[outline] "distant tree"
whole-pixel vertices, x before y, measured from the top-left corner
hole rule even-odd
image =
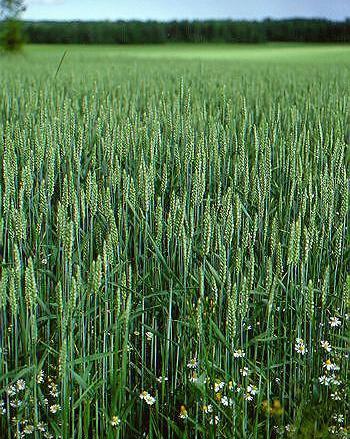
[[[64,44],[68,43],[101,44],[129,44],[179,42],[217,42],[236,43],[281,42],[285,41],[294,42],[350,42],[350,19],[340,22],[336,22],[323,19],[293,19],[254,21],[210,20],[204,21],[143,22],[139,21],[121,21],[113,22],[109,21],[91,22],[54,22],[50,21],[42,22],[23,22],[23,27],[29,42],[34,43],[51,43]]]
[[[20,49],[24,41],[22,31],[21,24],[19,20],[20,15],[25,9],[24,0],[0,0],[0,18],[4,23],[0,36],[0,40],[3,47],[7,50],[14,51]]]

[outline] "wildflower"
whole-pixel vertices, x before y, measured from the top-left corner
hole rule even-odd
[[[220,419],[221,418],[217,415],[215,416],[213,417],[215,418],[211,418],[209,422],[211,426],[212,425],[217,425],[219,423]]]
[[[135,329],[134,334],[135,336],[139,336],[140,334],[140,332],[136,330]]]
[[[39,431],[44,432],[46,431],[46,427],[44,423],[43,422],[39,422],[37,425],[38,432]]]
[[[185,406],[183,404],[180,409],[180,413],[179,417],[182,419],[186,419],[188,418],[188,414]]]
[[[233,381],[229,381],[228,385],[228,389],[231,391],[232,390],[234,386]]]
[[[152,405],[156,402],[156,399],[149,394],[148,392],[144,391],[140,394],[140,398],[144,400],[147,404],[151,406]]]
[[[190,378],[189,379],[190,382],[194,383],[198,381],[198,377],[196,372],[193,372]]]
[[[225,382],[220,381],[216,381],[214,385],[214,389],[215,393],[217,393],[224,388],[225,384]]]
[[[296,339],[295,350],[296,352],[302,355],[306,355],[304,354],[307,353],[307,348],[305,346],[303,339],[299,338]]]
[[[148,394],[148,392],[144,391],[142,391],[142,392],[139,396],[141,400],[145,399],[145,398]]]
[[[61,408],[60,405],[56,404],[54,404],[50,406],[50,409],[51,413],[56,414],[59,410],[60,412]]]
[[[8,396],[11,397],[15,395],[16,395],[17,391],[17,388],[16,387],[12,385],[13,386],[8,387],[7,392]]]
[[[35,430],[34,426],[29,424],[24,427],[23,432],[25,435],[29,435],[33,433]]]
[[[329,371],[339,370],[339,366],[335,365],[337,364],[332,363],[330,359],[327,359],[323,364],[323,368],[324,368]]]
[[[195,358],[191,359],[187,365],[187,366],[189,369],[193,369],[197,368],[198,364],[197,360],[198,359]]]
[[[332,385],[339,386],[341,383],[341,381],[337,379],[335,375],[333,373],[333,375],[329,377],[329,380]]]
[[[335,392],[331,394],[331,398],[334,400],[339,401],[341,401],[341,396],[338,391],[335,391]]]
[[[223,396],[221,399],[221,404],[226,407],[229,405],[229,401],[227,396]]]
[[[249,372],[249,371],[248,367],[243,367],[245,368],[240,369],[240,373],[243,374],[241,375],[245,377],[248,376]]]
[[[6,410],[4,401],[0,401],[0,415],[4,415],[6,414]]]
[[[237,393],[240,393],[243,389],[241,385],[239,384],[238,383],[236,390]]]
[[[19,408],[22,404],[23,402],[20,400],[16,400],[18,401],[14,401],[10,402],[10,406],[13,408]]]
[[[207,405],[204,405],[203,408],[203,412],[207,414],[208,413],[212,413],[213,409],[211,404]]]
[[[328,371],[332,371],[335,365],[332,363],[330,359],[328,359],[323,363],[323,367]]]
[[[335,317],[331,317],[329,321],[330,326],[333,327],[337,327],[341,326],[341,320],[340,322],[339,318]]]
[[[305,346],[306,345],[297,345],[295,348],[296,352],[302,354],[300,355],[305,355],[303,354],[307,353],[307,350]]]
[[[36,380],[38,384],[40,384],[44,382],[44,372],[41,370],[37,375]]]
[[[158,382],[160,383],[168,381],[168,377],[159,376],[157,379]]]
[[[288,432],[293,432],[295,431],[295,427],[289,424],[288,423],[285,427],[285,430]]]
[[[323,341],[322,339],[321,344],[322,348],[326,350],[327,352],[331,352],[332,348],[331,344],[327,341]]]
[[[329,386],[330,382],[330,378],[325,375],[322,376],[318,378],[320,384],[322,385]]]
[[[17,390],[20,391],[25,389],[26,385],[25,381],[22,379],[21,379],[17,381],[16,384]]]
[[[328,426],[328,431],[332,434],[336,434],[337,430],[337,426],[330,426],[329,428]]]
[[[247,390],[247,392],[251,394],[252,395],[256,395],[258,392],[258,388],[254,385],[248,385]]]
[[[151,332],[146,332],[146,334],[145,334],[148,341],[151,341],[153,339],[153,335],[155,335]]]
[[[112,416],[111,420],[110,421],[111,426],[114,427],[118,427],[120,425],[121,421],[119,417],[117,416]]]
[[[235,350],[233,354],[234,358],[244,358],[245,356],[244,350],[243,352],[241,349],[237,349],[239,350]]]
[[[145,401],[149,406],[150,404],[150,406],[155,404],[156,400],[155,398],[150,395],[148,395],[145,397]]]
[[[335,414],[337,415],[333,415],[333,418],[337,423],[342,424],[344,421],[344,415],[340,414]]]
[[[156,398],[152,396],[149,393],[148,396],[147,394],[145,398],[144,398],[146,403],[151,406],[152,405],[154,405],[156,401]]]
[[[219,401],[220,402],[222,398],[222,396],[221,392],[217,393],[216,393],[215,397],[217,401]]]
[[[252,401],[253,399],[253,397],[251,393],[244,393],[243,398],[244,396],[244,399],[248,401]]]
[[[50,394],[51,396],[56,398],[57,396],[58,398],[59,393],[57,384],[52,381],[48,384],[48,388],[50,389]]]

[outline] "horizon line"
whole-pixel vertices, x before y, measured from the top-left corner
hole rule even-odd
[[[107,18],[105,19],[81,19],[77,18],[67,19],[61,19],[57,20],[53,19],[34,19],[28,18],[20,19],[20,21],[27,22],[42,22],[65,23],[89,23],[108,22],[112,23],[121,22],[127,23],[132,22],[148,23],[146,22],[161,23],[186,22],[194,23],[192,22],[221,22],[225,21],[238,22],[251,22],[278,21],[299,20],[312,21],[325,21],[335,23],[345,23],[350,21],[350,16],[343,19],[333,19],[325,17],[320,17],[316,16],[314,17],[292,16],[281,18],[274,18],[270,16],[258,19],[238,18],[212,18],[198,19],[194,18],[188,19],[184,18],[180,19],[175,18],[167,20],[151,19],[153,18],[145,19],[132,18],[128,19],[117,18],[112,20]]]

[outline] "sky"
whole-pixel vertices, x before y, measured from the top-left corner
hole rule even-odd
[[[127,20],[134,19],[145,20],[152,19],[157,20],[190,19],[223,19],[227,18],[236,19],[263,19],[267,17],[275,18],[298,17],[316,17],[340,20],[350,16],[350,0],[210,0],[26,0],[27,9],[22,18],[33,20],[41,20],[45,19],[52,20],[116,20],[120,19]]]

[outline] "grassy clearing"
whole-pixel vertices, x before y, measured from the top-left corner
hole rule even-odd
[[[2,257],[0,291],[0,436],[4,438],[24,437],[103,438],[179,438],[346,437],[349,424],[349,311],[350,301],[349,254],[349,117],[348,82],[350,66],[349,46],[174,46],[149,47],[70,47],[56,79],[55,75],[65,47],[28,47],[21,57],[0,57],[0,118],[2,170],[0,192],[0,240]]]

